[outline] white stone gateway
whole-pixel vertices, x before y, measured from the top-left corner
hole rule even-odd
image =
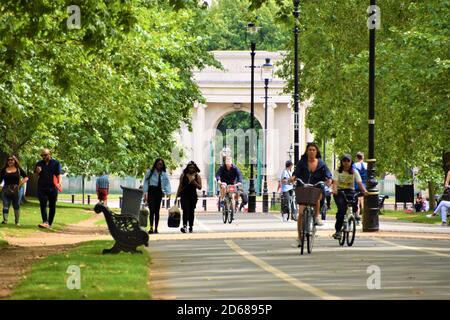
[[[211,193],[211,170],[212,155],[211,144],[217,133],[217,128],[221,120],[227,115],[237,111],[244,111],[250,113],[251,99],[251,57],[249,51],[213,51],[214,56],[224,67],[224,71],[211,67],[194,73],[195,79],[206,101],[206,104],[197,104],[193,106],[192,131],[191,133],[185,124],[177,134],[178,146],[184,153],[184,157],[179,159],[180,167],[171,174],[172,189],[176,190],[182,170],[190,160],[195,161],[200,169],[203,181],[203,190]],[[286,81],[276,77],[274,72],[274,78],[269,82],[268,97],[268,110],[267,171],[269,192],[277,191],[278,179],[286,161],[289,157],[288,151],[294,143],[294,118],[292,96],[282,93]],[[264,129],[265,106],[264,95],[264,82],[261,78],[260,66],[265,63],[265,58],[270,58],[276,72],[278,68],[277,63],[283,59],[283,53],[279,52],[256,51],[255,59],[254,106],[255,118]],[[311,133],[304,126],[305,112],[309,102],[299,104],[300,144],[300,156],[304,151],[306,143],[313,140]],[[214,155],[215,162],[219,162],[220,155]],[[261,138],[264,132],[260,132]]]

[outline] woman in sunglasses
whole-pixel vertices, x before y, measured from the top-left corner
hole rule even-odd
[[[180,197],[181,206],[183,210],[183,226],[180,231],[186,234],[188,222],[189,224],[189,232],[192,233],[193,231],[194,217],[196,206],[198,200],[197,191],[202,189],[202,183],[201,178],[199,174],[200,170],[194,161],[190,161],[184,170],[180,177],[180,182],[176,197],[176,198]]]
[[[5,182],[2,190],[3,210],[3,220],[2,224],[7,224],[8,221],[9,209],[12,204],[14,210],[15,218],[15,224],[19,226],[20,211],[19,196],[19,190],[22,185],[28,181],[28,178],[24,170],[20,168],[19,162],[15,156],[11,155],[7,159],[6,163],[0,172],[0,183]]]
[[[341,159],[339,168],[335,172],[333,178],[332,192],[333,192],[335,202],[338,208],[336,215],[336,220],[335,227],[336,233],[332,235],[336,239],[341,239],[341,231],[347,207],[347,201],[345,197],[350,198],[355,195],[355,183],[359,186],[359,191],[366,193],[366,189],[362,182],[359,172],[354,168],[352,159],[350,155],[346,154]],[[357,208],[355,206],[352,211],[356,212]]]

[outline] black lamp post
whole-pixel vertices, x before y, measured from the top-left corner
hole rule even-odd
[[[272,80],[273,74],[273,66],[270,62],[270,58],[265,58],[266,62],[261,66],[261,79],[264,80],[265,88],[265,113],[264,136],[264,164],[263,168],[264,172],[264,176],[263,199],[263,212],[268,214],[269,210],[268,198],[269,200],[267,181],[267,135],[268,105],[268,85],[270,80]]]
[[[295,165],[299,160],[299,75],[298,52],[298,36],[299,30],[298,26],[299,10],[299,6],[300,0],[293,0],[294,8],[293,14],[295,19],[295,26],[293,30],[294,34],[294,98],[294,158]]]
[[[255,147],[255,137],[254,132],[255,128],[254,123],[254,71],[255,67],[254,63],[256,46],[255,37],[254,37],[258,31],[258,29],[253,23],[249,23],[247,27],[247,31],[250,36],[251,42],[251,119],[250,117],[251,124],[250,126],[251,128],[249,145],[250,149],[250,174],[249,189],[248,212],[252,213],[256,212],[256,196],[254,180],[254,158],[253,158]]]
[[[293,147],[291,143],[289,150],[287,151],[289,158],[290,161],[292,161],[293,149]]]
[[[379,230],[379,216],[378,199],[379,191],[376,187],[378,183],[376,180],[375,175],[376,170],[375,165],[376,161],[374,153],[375,127],[375,31],[379,24],[380,14],[377,6],[376,8],[376,0],[370,0],[370,6],[368,11],[369,15],[368,23],[369,33],[369,106],[368,115],[369,137],[368,149],[369,159],[367,160],[368,166],[367,189],[368,193],[365,197],[364,205],[363,226],[363,232],[375,232]]]

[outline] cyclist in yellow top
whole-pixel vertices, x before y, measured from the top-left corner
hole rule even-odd
[[[362,182],[359,172],[354,168],[352,159],[350,155],[346,154],[341,159],[339,168],[335,172],[333,178],[332,192],[333,192],[335,202],[338,208],[336,215],[336,220],[335,227],[336,233],[332,236],[336,239],[341,239],[341,231],[347,207],[347,202],[346,198],[351,198],[355,193],[355,182],[363,193],[368,192]],[[355,205],[352,210],[356,212]],[[343,195],[340,191],[344,191]]]

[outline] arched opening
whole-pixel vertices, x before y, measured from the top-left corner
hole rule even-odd
[[[243,175],[243,184],[244,190],[248,192],[249,184],[251,162],[254,164],[254,168],[255,188],[257,193],[261,193],[262,169],[261,157],[262,147],[262,127],[260,122],[255,118],[254,124],[255,144],[254,149],[250,148],[251,117],[250,113],[243,111],[235,111],[227,114],[218,122],[216,134],[214,137],[214,149],[210,163],[211,167],[211,173],[216,173],[219,168],[223,163],[222,154],[229,153],[233,159],[233,163],[239,167]],[[215,179],[211,187],[216,191]]]

